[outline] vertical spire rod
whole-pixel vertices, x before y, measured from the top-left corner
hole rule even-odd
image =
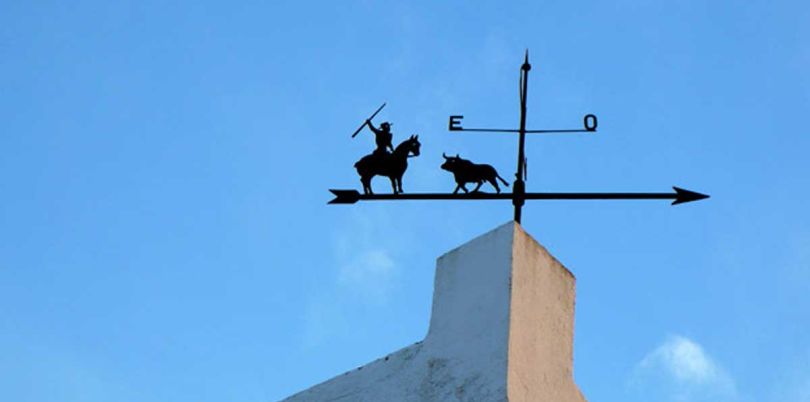
[[[525,174],[525,162],[524,149],[526,129],[526,116],[527,90],[528,74],[531,68],[528,59],[528,50],[526,50],[524,63],[521,67],[520,98],[520,117],[518,155],[516,178],[514,183],[513,192],[513,203],[515,210],[514,219],[517,223],[521,223],[522,207],[525,202],[525,184],[524,180]]]

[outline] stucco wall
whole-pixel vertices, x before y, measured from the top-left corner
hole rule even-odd
[[[449,252],[438,259],[435,280],[433,305],[429,331],[424,340],[294,395],[283,401],[359,401],[475,401],[488,402],[511,401],[534,401],[577,402],[584,401],[572,379],[572,350],[574,295],[574,277],[515,223],[509,222]]]
[[[508,401],[513,402],[541,402],[586,401],[573,381],[573,353],[575,286],[575,277],[517,224],[512,249],[513,254],[508,363]]]

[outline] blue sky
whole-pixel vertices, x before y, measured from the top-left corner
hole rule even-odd
[[[529,191],[668,191],[672,184],[713,195],[710,200],[670,208],[665,202],[533,202],[525,208],[523,226],[578,276],[574,377],[591,401],[810,401],[810,233],[807,116],[810,100],[810,5],[800,1],[765,1],[457,2],[162,2],[148,1],[3,1],[0,10],[0,393],[8,401],[274,401],[423,338],[428,326],[435,257],[511,218],[509,203],[409,203],[327,206],[329,188],[361,188],[351,164],[374,147],[369,133],[348,137],[381,102],[389,102],[377,121],[393,121],[394,143],[419,133],[423,155],[411,160],[404,191],[452,191],[452,176],[438,168],[443,151],[494,165],[507,178],[514,171],[516,140],[511,136],[448,133],[446,116],[464,113],[467,127],[517,125],[517,77],[525,48],[532,54],[528,125],[532,128],[578,127],[585,113],[599,115],[598,134],[529,138]]]

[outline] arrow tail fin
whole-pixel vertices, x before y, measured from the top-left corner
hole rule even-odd
[[[328,202],[328,204],[354,204],[360,199],[360,195],[358,191],[354,190],[342,190],[330,189],[329,191],[336,197]]]

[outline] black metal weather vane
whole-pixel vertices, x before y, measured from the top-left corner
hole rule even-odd
[[[704,199],[710,196],[673,186],[673,193],[526,193],[525,188],[526,175],[525,138],[526,134],[539,134],[597,132],[597,119],[595,115],[589,114],[585,115],[582,129],[542,130],[526,130],[528,75],[531,68],[527,51],[521,68],[520,81],[520,120],[518,129],[462,128],[463,115],[454,115],[449,117],[448,130],[453,131],[515,133],[519,134],[518,145],[517,168],[512,193],[501,193],[496,179],[500,179],[505,186],[509,185],[490,165],[474,164],[457,156],[449,157],[443,154],[446,162],[440,167],[454,174],[457,186],[453,194],[430,193],[402,194],[401,180],[407,166],[407,159],[410,155],[419,156],[419,147],[418,136],[413,135],[388,154],[379,137],[387,138],[390,148],[390,125],[375,129],[370,121],[385,106],[385,102],[352,136],[356,136],[366,125],[376,134],[378,149],[372,154],[366,156],[355,164],[364,188],[364,195],[355,190],[330,190],[336,197],[329,204],[352,204],[358,201],[387,200],[512,200],[514,207],[514,220],[520,224],[522,213],[522,208],[526,200],[628,200],[669,199],[673,200],[672,205]],[[389,176],[395,194],[373,194],[370,185],[371,178],[375,175]],[[483,182],[488,182],[497,190],[496,194],[477,192]],[[470,193],[463,184],[471,182],[478,183],[477,187]],[[458,194],[459,189],[465,190],[463,194]]]

